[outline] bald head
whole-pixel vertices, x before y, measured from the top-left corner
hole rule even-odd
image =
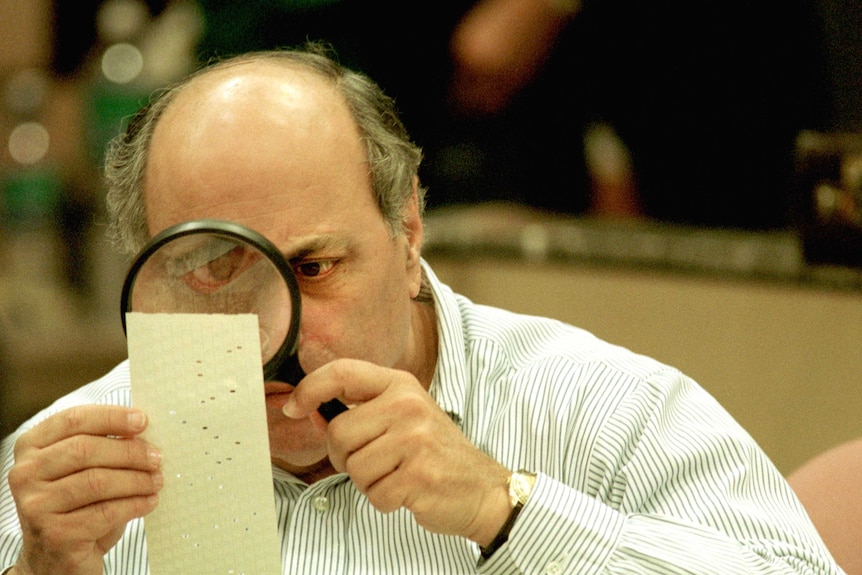
[[[366,173],[370,174],[371,187],[382,214],[395,234],[401,228],[403,208],[411,199],[422,153],[410,140],[394,109],[393,102],[368,78],[340,66],[313,46],[311,51],[297,50],[254,53],[223,61],[201,70],[161,94],[133,120],[125,134],[117,138],[109,148],[106,158],[106,174],[111,236],[124,252],[135,253],[151,235],[143,191],[157,189],[168,172],[154,169],[169,154],[215,165],[231,160],[248,159],[252,152],[248,144],[249,135],[257,135],[256,143],[270,145],[273,149],[285,143],[274,138],[279,131],[305,141],[306,146],[312,145],[330,130],[341,132],[338,147],[359,145]],[[297,171],[305,165],[292,160],[284,150],[280,161],[292,162]],[[420,211],[424,202],[424,189],[417,188]],[[179,178],[191,178],[190,174],[175,174]]]
[[[332,82],[309,69],[291,63],[271,60],[252,60],[216,68],[192,79],[162,112],[155,135],[167,131],[166,124],[174,127],[177,122],[183,122],[189,139],[198,138],[204,129],[235,127],[240,124],[244,130],[264,131],[268,128],[297,132],[320,129],[329,123],[328,118],[352,117],[347,104]]]
[[[271,218],[278,215],[265,204],[277,205],[277,196],[324,185],[346,187],[374,198],[366,150],[353,117],[343,97],[328,80],[308,69],[272,61],[251,61],[215,70],[196,78],[166,107],[153,133],[145,176],[144,194],[148,228],[151,235],[188,218],[188,214],[232,220],[232,211],[240,204],[259,201],[260,218]],[[219,190],[218,203],[212,198],[214,190]],[[265,223],[248,222],[265,228]]]

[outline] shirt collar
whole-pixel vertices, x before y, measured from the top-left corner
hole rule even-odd
[[[439,406],[451,416],[456,423],[460,424],[464,411],[465,394],[467,382],[467,371],[465,361],[465,344],[461,313],[454,292],[439,280],[426,262],[422,259],[422,269],[433,296],[438,332],[438,355],[435,372],[430,387],[429,392]]]

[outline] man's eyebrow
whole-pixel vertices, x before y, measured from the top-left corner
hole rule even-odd
[[[284,257],[289,261],[306,257],[317,252],[332,250],[342,250],[347,247],[347,243],[344,239],[328,234],[321,234],[302,238],[291,243],[283,253]]]

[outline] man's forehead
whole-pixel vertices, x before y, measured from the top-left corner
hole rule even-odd
[[[346,103],[329,80],[318,72],[281,64],[250,62],[217,69],[193,80],[165,111],[156,127],[150,143],[144,189],[150,227],[157,231],[172,223],[198,217],[237,218],[237,210],[243,210],[244,217],[259,217],[249,211],[262,206],[259,213],[270,214],[281,198],[308,190],[346,190],[367,189],[372,196],[365,148],[354,119]]]

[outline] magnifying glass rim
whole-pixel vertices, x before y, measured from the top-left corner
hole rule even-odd
[[[301,300],[298,283],[290,265],[275,245],[262,235],[248,227],[231,221],[214,219],[200,219],[185,222],[169,227],[152,238],[138,254],[127,272],[121,294],[121,318],[124,335],[126,331],[126,312],[132,312],[131,295],[136,277],[143,266],[152,254],[167,243],[181,237],[194,234],[209,233],[240,240],[258,248],[275,266],[288,285],[291,302],[291,314],[289,330],[280,348],[264,366],[264,373],[270,376],[276,372],[286,356],[295,355],[297,351],[301,316]]]

